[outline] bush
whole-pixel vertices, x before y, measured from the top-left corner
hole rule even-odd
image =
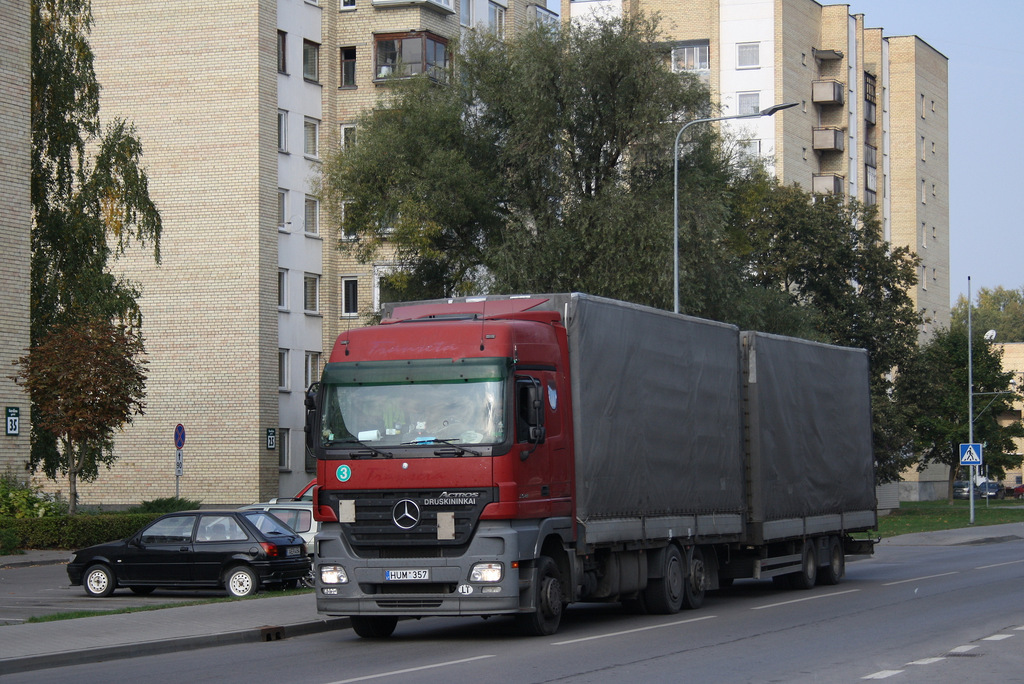
[[[127,509],[131,513],[156,513],[163,514],[167,513],[197,509],[201,506],[201,501],[175,497],[168,497],[144,502],[138,506]]]
[[[5,528],[0,528],[0,555],[8,555],[21,552],[18,550],[19,545],[19,537],[13,530]]]
[[[47,517],[39,518],[0,518],[0,530],[11,530],[17,538],[13,548],[52,549],[77,549],[96,544],[123,539],[130,536],[160,515],[145,513],[108,513],[106,514]]]
[[[42,493],[40,488],[19,481],[12,475],[6,474],[0,477],[0,517],[27,518],[37,518],[51,516],[59,516],[67,513],[67,502],[57,497]]]

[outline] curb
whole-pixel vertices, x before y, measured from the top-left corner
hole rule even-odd
[[[155,655],[233,644],[278,641],[286,638],[303,636],[351,627],[349,618],[333,618],[283,626],[265,626],[240,630],[214,635],[192,636],[146,642],[117,645],[60,653],[43,654],[0,660],[0,674],[8,674],[60,667],[88,664],[109,660]]]

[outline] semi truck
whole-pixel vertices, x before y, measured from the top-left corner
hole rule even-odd
[[[349,616],[355,633],[366,638],[388,638],[401,617],[511,615],[523,633],[549,636],[557,631],[566,607],[576,602],[620,602],[635,610],[663,615],[700,607],[707,593],[744,578],[765,579],[798,590],[841,581],[848,554],[870,554],[873,542],[856,534],[877,528],[867,352],[741,329],[725,324],[579,293],[461,298],[386,305],[380,324],[341,333],[319,380],[306,393],[306,445],[316,457],[314,516],[323,524],[315,540],[316,605],[324,616]]]

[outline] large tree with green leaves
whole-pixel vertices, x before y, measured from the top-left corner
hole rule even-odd
[[[976,294],[976,302],[972,310],[972,327],[985,331],[994,329],[997,333],[997,340],[1001,342],[1024,342],[1024,287],[1014,290],[998,286],[994,288],[982,287]],[[967,327],[967,298],[961,294],[952,310],[951,325]]]
[[[456,74],[443,86],[425,78],[393,83],[390,98],[361,121],[359,145],[345,149],[325,166],[322,197],[344,216],[345,232],[356,239],[341,244],[366,262],[391,249],[399,269],[389,282],[399,297],[454,295],[484,289],[507,291],[585,291],[665,307],[671,302],[672,140],[678,126],[670,121],[691,118],[708,107],[708,90],[690,75],[672,73],[658,44],[657,21],[633,14],[553,31],[537,26],[503,42],[487,34],[471,36],[458,54]],[[726,161],[707,134],[688,149],[682,163],[685,183],[681,205],[690,228],[683,259],[688,312],[710,314],[711,305],[737,282],[717,233],[724,226]]]
[[[147,176],[141,165],[142,147],[132,125],[117,119],[104,129],[99,120],[99,92],[88,37],[92,23],[90,0],[32,0],[32,133],[31,194],[34,211],[31,265],[31,349],[28,357],[65,339],[71,326],[124,325],[137,336],[141,321],[136,285],[111,273],[107,262],[137,242],[149,244],[159,261],[160,215],[149,195]],[[88,462],[77,470],[85,480],[96,475],[95,461],[112,458],[109,436],[79,439],[78,457],[63,450],[54,430],[44,430],[33,420],[31,465],[52,477],[75,470],[70,461],[83,455]],[[137,342],[118,346],[129,362],[142,352],[141,336]],[[47,415],[39,403],[39,384],[28,379],[34,414]],[[102,365],[95,372],[114,372],[115,366]],[[109,379],[96,376],[97,387]]]
[[[959,467],[959,444],[969,442],[968,368],[973,371],[973,442],[984,443],[984,458],[991,476],[1002,478],[1005,469],[1019,467],[1022,459],[1015,451],[1014,438],[1024,437],[1024,428],[1019,420],[1001,422],[1000,418],[1012,409],[1012,402],[1022,397],[1010,383],[1014,373],[1002,371],[1001,350],[985,339],[983,330],[973,329],[970,363],[966,325],[938,331],[902,369],[897,380],[897,397],[907,406],[913,407],[912,421],[916,432],[916,444],[922,466],[932,463],[948,466],[948,497],[952,501],[952,485]]]

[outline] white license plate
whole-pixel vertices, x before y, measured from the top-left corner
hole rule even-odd
[[[401,570],[385,570],[385,581],[405,581],[430,580],[429,569],[403,569]]]
[[[301,554],[301,550],[300,547],[288,547],[286,551],[286,556],[297,556]]]

